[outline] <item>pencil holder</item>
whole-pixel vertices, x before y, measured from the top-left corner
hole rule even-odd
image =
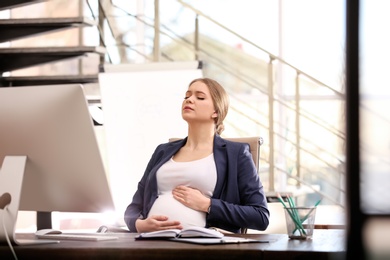
[[[288,235],[290,239],[307,239],[312,237],[313,235],[315,220],[316,211],[316,207],[284,207],[285,212],[286,222]]]

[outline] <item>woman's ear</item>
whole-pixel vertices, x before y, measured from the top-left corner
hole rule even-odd
[[[217,112],[213,111],[215,112],[210,116],[213,118],[217,118],[218,115]]]

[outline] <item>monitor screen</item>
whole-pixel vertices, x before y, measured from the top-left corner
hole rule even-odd
[[[107,176],[95,133],[94,127],[82,86],[77,84],[71,85],[59,85],[16,87],[0,88],[0,166],[6,156],[27,156],[24,172],[20,198],[19,210],[46,212],[58,211],[63,212],[102,212],[114,210],[114,205]],[[10,185],[0,181],[0,195],[10,191]]]

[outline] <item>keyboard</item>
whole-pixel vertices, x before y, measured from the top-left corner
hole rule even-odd
[[[108,236],[104,234],[78,234],[62,233],[60,234],[52,234],[36,235],[37,238],[42,239],[64,240],[71,240],[90,241],[98,241],[115,240],[119,238],[115,236]]]

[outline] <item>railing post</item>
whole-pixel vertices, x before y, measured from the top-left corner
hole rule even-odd
[[[270,59],[268,65],[268,93],[269,115],[269,168],[269,191],[275,191],[275,175],[274,170],[275,172],[274,151],[274,91],[273,68],[273,63],[274,57],[270,56]]]
[[[137,63],[141,63],[145,62],[145,38],[146,40],[145,33],[145,23],[139,19],[137,19],[136,22],[136,36],[137,42],[142,44],[137,44],[136,48],[137,52],[141,54],[142,55],[137,55],[136,62]],[[139,14],[144,15],[145,11],[145,5],[144,0],[137,0],[137,14]]]
[[[83,36],[84,34],[83,27],[80,27],[78,30],[78,46],[82,46],[83,44]],[[78,73],[79,75],[83,75],[83,59],[79,59],[78,62]],[[84,5],[83,1],[79,1],[78,16],[83,16],[84,9]]]
[[[103,47],[105,46],[105,33],[104,29],[105,15],[103,10],[101,9],[103,8],[100,3],[100,1],[99,0],[98,7],[98,25],[100,37],[99,36],[100,40],[99,45]],[[102,66],[105,62],[105,57],[103,54],[100,58],[100,63]],[[92,13],[92,10],[91,11]]]
[[[195,23],[194,41],[195,55],[195,60],[198,60],[199,56],[198,58],[199,44],[199,23],[198,14],[196,14]]]
[[[295,118],[296,138],[296,164],[297,178],[301,178],[301,163],[300,153],[301,149],[300,142],[300,91],[299,78],[300,74],[298,70],[296,74],[295,95],[295,103],[296,107],[295,112]],[[300,182],[298,182],[298,186],[300,186]]]
[[[160,55],[160,27],[159,8],[159,0],[155,0],[155,9],[154,30],[154,47],[153,51],[154,55],[154,61],[157,62],[159,61]]]

